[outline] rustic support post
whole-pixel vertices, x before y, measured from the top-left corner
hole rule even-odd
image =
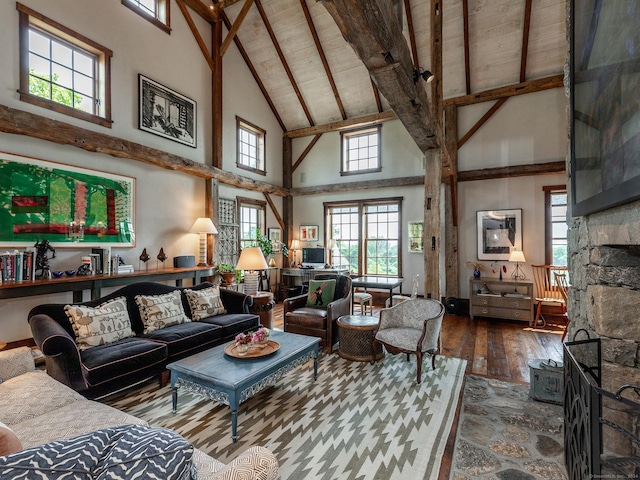
[[[424,294],[426,298],[431,298],[441,301],[439,268],[440,264],[440,242],[441,229],[440,225],[441,179],[442,149],[433,149],[425,151],[426,161],[425,173],[424,218],[424,243],[423,247],[424,253]]]

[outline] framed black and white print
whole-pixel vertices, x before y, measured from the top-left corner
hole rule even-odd
[[[196,148],[197,115],[196,102],[183,95],[168,88],[153,80],[139,74],[139,129],[143,130],[192,147]]]
[[[514,209],[510,210],[487,210],[477,211],[477,226],[478,260],[499,260],[508,261],[511,250],[522,250],[522,209]]]

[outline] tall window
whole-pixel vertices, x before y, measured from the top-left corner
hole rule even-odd
[[[550,265],[567,266],[567,234],[568,228],[566,220],[567,210],[567,194],[565,186],[543,187],[545,194],[545,262]]]
[[[240,249],[256,245],[257,231],[259,227],[264,234],[265,230],[266,203],[251,199],[238,197],[238,208],[239,212],[238,217],[240,221],[239,237],[239,243]]]
[[[121,0],[123,4],[149,21],[166,32],[166,33],[170,33],[170,0]]]
[[[266,131],[241,119],[242,118],[236,117],[237,129],[237,167],[252,171],[266,176],[265,143]]]
[[[342,150],[341,175],[345,175],[357,173],[367,173],[381,171],[380,148],[380,136],[381,128],[379,125],[375,127],[359,130],[344,132],[341,133]]]
[[[106,48],[20,4],[16,4],[20,14],[20,100],[111,128],[110,85],[110,59],[113,53]]]
[[[360,274],[377,275],[401,275],[401,198],[386,199],[339,203],[325,203],[326,221],[330,238],[336,240],[336,248],[333,254],[333,264],[342,268],[347,268],[352,272]]]

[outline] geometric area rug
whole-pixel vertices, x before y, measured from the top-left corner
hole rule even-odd
[[[270,448],[278,460],[281,480],[311,479],[420,479],[435,480],[438,476],[442,455],[450,432],[463,382],[466,360],[437,356],[435,370],[431,370],[430,359],[425,359],[421,385],[415,383],[416,364],[414,355],[408,363],[405,355],[388,356],[374,364],[348,361],[335,354],[320,354],[317,380],[313,381],[313,362],[308,362],[287,374],[275,385],[266,389],[240,405],[238,416],[238,441],[234,444],[231,439],[231,415],[229,407],[179,390],[178,410],[175,415],[171,413],[171,385],[159,388],[157,382],[149,383],[123,397],[105,401],[109,405],[143,419],[150,423],[175,430],[201,450],[226,463],[253,444]]]

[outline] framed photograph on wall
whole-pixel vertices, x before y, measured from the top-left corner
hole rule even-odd
[[[477,211],[477,236],[478,260],[497,260],[508,261],[511,250],[522,250],[522,209],[512,209],[510,210],[485,210]]]
[[[423,231],[424,227],[423,222],[408,222],[409,236],[409,252],[419,253],[423,253],[423,237],[424,233]]]
[[[268,237],[272,244],[273,252],[276,253],[280,253],[282,244],[282,230],[279,228],[268,228]]]
[[[181,94],[169,89],[157,82],[139,74],[139,129],[149,132],[192,147],[196,148],[197,114],[196,102]]]
[[[102,246],[127,247],[135,246],[135,178],[82,168],[39,159],[0,152],[0,175],[2,185],[0,195],[0,246],[32,246],[38,241],[47,240],[55,246],[75,246],[98,247]]]
[[[301,225],[299,231],[299,237],[300,241],[307,241],[305,242],[314,241],[318,241],[318,225]]]

